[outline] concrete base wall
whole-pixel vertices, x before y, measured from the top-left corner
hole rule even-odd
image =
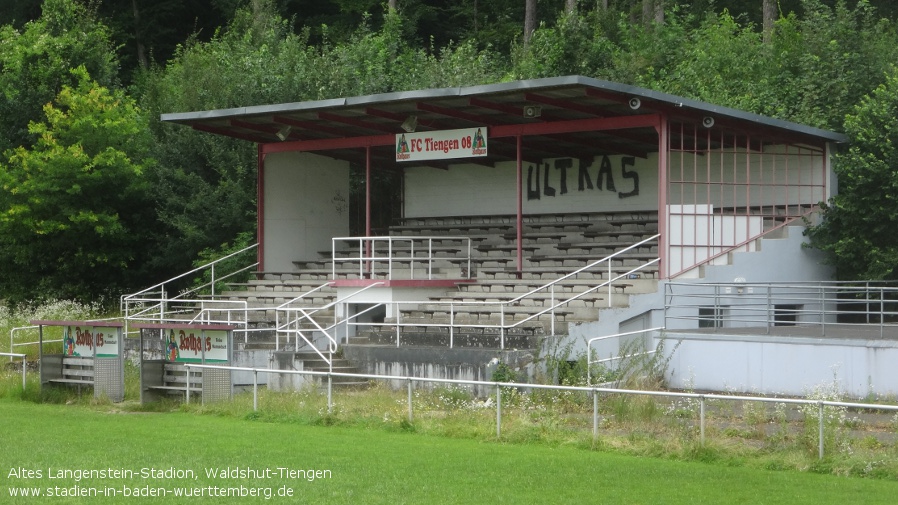
[[[893,366],[898,360],[898,341],[826,338],[812,338],[713,334],[695,334],[677,332],[667,334],[664,351],[671,356],[668,369],[668,380],[672,388],[785,395],[790,396],[806,396],[821,388],[834,389],[852,398],[863,398],[869,395],[898,396],[898,367]]]
[[[531,380],[535,371],[534,352],[525,350],[472,349],[424,347],[411,347],[399,348],[383,346],[357,345],[347,345],[343,347],[344,357],[360,369],[362,373],[407,377],[420,377],[483,381],[491,381],[498,362],[505,363],[520,375],[520,380]],[[487,396],[494,392],[488,387],[477,387],[474,392],[479,396]],[[405,386],[405,381],[392,381],[391,387],[397,388]],[[426,387],[437,386],[436,382],[432,384]]]
[[[315,379],[311,376],[296,374],[268,374],[268,388],[274,391],[293,391],[298,390],[315,383]],[[304,370],[304,361],[292,352],[275,352],[270,354],[270,364],[267,366],[272,369],[285,370],[293,370],[300,371]]]

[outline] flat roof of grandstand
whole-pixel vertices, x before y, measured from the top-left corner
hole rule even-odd
[[[199,130],[264,144],[286,141],[283,150],[328,151],[331,156],[358,161],[358,147],[369,147],[378,161],[395,163],[395,134],[403,132],[400,125],[411,116],[416,116],[418,131],[444,130],[487,125],[490,137],[528,136],[527,153],[531,159],[610,153],[643,156],[658,151],[659,137],[654,123],[644,121],[651,116],[693,124],[712,117],[716,128],[751,135],[755,133],[769,141],[818,146],[831,142],[841,143],[847,140],[842,134],[637,87],[580,76],[563,76],[486,85],[406,91],[333,99],[193,112],[162,114],[162,121],[184,124]],[[517,154],[513,145],[498,145],[489,152],[491,162],[514,160]],[[671,132],[671,143],[677,142],[676,132]],[[338,142],[337,139],[356,139],[351,142]],[[729,141],[722,137],[719,142],[724,145]],[[562,123],[568,128],[553,128]]]

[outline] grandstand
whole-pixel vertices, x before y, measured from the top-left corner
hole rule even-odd
[[[836,189],[830,154],[846,138],[839,134],[631,86],[574,76],[467,87],[423,90],[221,110],[164,114],[161,120],[254,143],[258,146],[258,242],[252,280],[232,285],[194,309],[206,322],[243,319],[245,361],[292,368],[359,369],[367,372],[488,379],[497,360],[529,374],[539,367],[548,343],[568,338],[574,351],[614,357],[627,339],[605,339],[591,348],[590,339],[663,326],[665,338],[679,341],[669,379],[673,386],[721,387],[791,392],[832,377],[832,352],[817,358],[813,349],[827,347],[824,323],[843,307],[847,290],[829,283],[831,273],[815,252],[802,247],[801,226]],[[393,216],[374,215],[383,194],[372,191],[372,175],[390,173],[402,206]],[[803,372],[789,375],[780,361],[750,359],[757,352],[788,356],[800,344]],[[128,297],[134,319],[146,318],[150,290]],[[869,339],[856,339],[838,353],[881,353]],[[887,311],[866,303],[867,323],[886,327]],[[851,372],[851,377],[879,377],[882,367],[872,362]],[[817,328],[807,335],[770,335],[786,325]],[[354,170],[364,178],[363,192],[353,193],[349,181]],[[728,328],[757,328],[752,337],[733,337]],[[812,304],[807,291],[770,287],[817,285]],[[651,352],[662,333],[654,332],[645,340]],[[174,313],[164,295],[157,306]]]

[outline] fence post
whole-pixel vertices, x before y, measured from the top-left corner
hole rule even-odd
[[[189,405],[190,403],[190,381],[191,377],[190,366],[189,364],[185,364],[186,372],[186,394],[185,403]]]
[[[705,396],[700,394],[700,444],[703,448],[705,444]]]
[[[328,372],[327,377],[328,384],[327,385],[327,408],[328,414],[332,414],[332,377],[330,372]]]
[[[498,440],[501,436],[501,388],[499,384],[500,383],[496,383],[497,415],[496,421],[497,423],[496,434]]]
[[[504,350],[505,330],[504,318],[505,316],[504,310],[505,304],[500,302],[500,349]]]
[[[407,381],[408,403],[408,419],[409,423],[413,423],[413,384],[411,378],[408,378]]]
[[[256,411],[258,410],[258,387],[257,376],[258,372],[255,368],[253,371],[253,410]]]
[[[454,346],[454,303],[450,302],[449,323],[449,347],[451,350]]]
[[[593,443],[597,442],[598,434],[598,391],[594,388],[592,392],[593,396]]]
[[[818,445],[819,443],[818,452],[818,458],[822,460],[824,456],[824,407],[822,401],[818,401],[818,412],[819,424]]]

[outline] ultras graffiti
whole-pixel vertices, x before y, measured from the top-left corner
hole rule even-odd
[[[619,198],[627,198],[639,195],[639,176],[637,172],[627,168],[635,166],[635,157],[622,157],[620,165],[621,176],[632,181],[632,188],[629,192],[618,191],[615,184],[612,163],[609,157],[606,155],[601,157],[595,183],[589,169],[595,164],[595,158],[579,159],[577,174],[577,192],[589,190],[616,192]],[[553,197],[567,194],[569,190],[568,185],[568,173],[574,166],[574,158],[562,158],[546,163],[538,163],[527,168],[527,200],[539,200],[542,196]]]

